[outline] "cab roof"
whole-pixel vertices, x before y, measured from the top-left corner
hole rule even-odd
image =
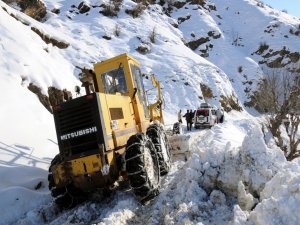
[[[119,55],[100,62],[95,63],[94,66],[95,67],[102,66],[102,65],[110,63],[116,61],[125,61],[123,60],[128,61],[130,60],[135,61],[133,62],[139,66],[140,66],[140,64],[137,60],[127,53],[126,53]]]

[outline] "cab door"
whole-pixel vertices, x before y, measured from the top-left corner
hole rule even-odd
[[[140,119],[141,127],[142,132],[145,132],[148,127],[150,123],[150,118],[148,106],[148,102],[144,87],[143,80],[140,69],[138,66],[131,63],[130,64],[130,68],[132,75],[132,76],[134,83],[134,89],[135,87],[137,97],[140,104],[138,104],[140,115],[139,114]]]
[[[133,106],[129,93],[128,82],[126,79],[126,72],[128,73],[122,62],[116,62],[111,64],[108,68],[103,67],[103,70],[98,74],[97,74],[100,85],[99,86],[100,91],[99,96],[100,114],[103,118],[104,123],[105,125],[104,129],[106,134],[107,142],[106,150],[117,150],[124,149],[129,138],[131,136],[137,132],[137,128],[135,120]]]

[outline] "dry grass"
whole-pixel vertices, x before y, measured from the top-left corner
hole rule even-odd
[[[125,12],[130,15],[134,18],[136,18],[140,16],[146,8],[146,7],[143,3],[139,3],[132,9],[126,9]]]
[[[242,111],[242,107],[239,104],[237,97],[232,93],[230,96],[223,96],[222,94],[220,102],[222,107],[223,107],[226,112],[229,112],[233,110],[240,111]]]
[[[204,98],[213,98],[213,93],[211,89],[211,88],[206,85],[202,83],[200,83],[200,87]]]

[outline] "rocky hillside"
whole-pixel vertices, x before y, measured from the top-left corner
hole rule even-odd
[[[273,70],[285,68],[299,73],[299,54],[300,20],[285,13],[271,8],[255,0],[212,0],[172,1],[88,0],[84,1],[66,0],[0,0],[0,59],[1,78],[0,113],[0,198],[1,224],[84,224],[207,224],[263,225],[297,224],[300,215],[291,212],[299,206],[299,188],[300,166],[299,159],[288,163],[282,152],[272,141],[269,134],[263,135],[258,120],[247,113],[250,109],[244,106],[266,68]],[[92,68],[94,63],[127,51],[141,62],[147,89],[151,86],[147,76],[153,72],[162,83],[165,106],[164,111],[167,124],[172,124],[176,119],[178,109],[195,109],[204,99],[231,112],[225,114],[225,122],[207,130],[189,132],[191,156],[173,158],[172,170],[162,181],[161,194],[149,205],[141,206],[130,191],[117,189],[109,196],[98,196],[71,210],[60,211],[53,203],[48,189],[47,172],[51,159],[59,152],[50,108],[58,99],[67,98],[71,92],[75,97],[74,86],[80,85],[79,74]]]
[[[262,67],[277,68],[287,67],[295,71],[299,71],[299,46],[300,20],[285,13],[271,8],[255,0],[230,0],[225,2],[220,0],[208,1],[166,1],[136,2],[128,0],[120,1],[100,1],[96,0],[82,1],[46,1],[7,0],[0,3],[1,43],[1,58],[0,67],[3,75],[2,90],[9,90],[12,86],[25,93],[23,97],[32,98],[32,91],[50,112],[52,103],[70,91],[74,94],[74,85],[80,85],[78,77],[83,68],[90,69],[95,62],[126,52],[132,55],[140,61],[146,79],[148,74],[154,73],[162,83],[166,114],[173,115],[180,109],[196,108],[204,99],[218,106],[222,104],[227,111],[245,109],[244,104],[255,87],[258,80],[263,76]],[[9,101],[20,112],[24,111],[17,96]],[[13,120],[12,116],[8,114],[1,118],[4,122]],[[7,103],[9,96],[1,96]],[[14,129],[9,124],[4,130]],[[146,87],[151,83],[145,79]],[[18,114],[18,118],[24,116]]]
[[[43,52],[38,57],[43,59],[50,58],[61,63],[59,67],[54,66],[45,59],[46,65],[42,65],[33,55],[26,54],[26,72],[21,63],[15,67],[23,73],[14,74],[41,88],[43,93],[47,95],[47,88],[51,86],[73,90],[65,80],[76,80],[81,68],[92,68],[93,63],[124,52],[130,53],[142,63],[144,73],[155,73],[163,83],[166,110],[172,112],[181,108],[195,108],[203,97],[216,104],[221,100],[225,106],[227,97],[232,97],[242,107],[247,97],[255,87],[255,83],[262,75],[261,67],[279,68],[284,67],[297,68],[300,56],[299,36],[300,30],[300,20],[285,13],[273,9],[255,0],[241,1],[232,0],[225,2],[220,0],[208,1],[201,0],[191,1],[166,1],[153,2],[115,1],[43,1],[7,1],[8,5],[1,3],[1,14],[4,19],[2,23],[9,19],[14,26],[10,25],[6,32],[16,38],[8,40],[3,39],[2,43],[11,42],[20,44],[20,50],[14,53],[16,57],[20,58],[21,53],[31,42],[39,43],[35,50]],[[10,44],[3,44],[3,51],[12,51]],[[44,71],[39,71],[39,80],[33,74],[37,72],[36,66],[41,67]],[[14,30],[16,25],[23,34],[21,36]],[[175,86],[178,95],[171,95]],[[178,96],[185,96],[184,102]],[[30,6],[28,2],[37,2]],[[7,58],[6,65],[11,63]]]

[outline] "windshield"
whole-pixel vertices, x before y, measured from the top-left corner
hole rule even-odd
[[[209,115],[209,114],[208,110],[197,110],[197,116],[204,116],[204,117]]]
[[[143,104],[145,113],[145,117],[147,118],[149,117],[149,113],[148,109],[146,96],[145,93],[143,81],[142,76],[140,70],[141,69],[135,66],[136,65],[131,64],[130,66],[133,74],[134,80],[134,85],[137,89],[138,91],[138,95],[140,100]]]
[[[123,67],[120,65],[121,66],[117,69],[112,70],[108,72],[102,74],[102,79],[104,90],[104,92],[109,94],[113,94],[117,92],[122,93],[126,93],[128,92],[128,88],[126,82],[124,71]]]

